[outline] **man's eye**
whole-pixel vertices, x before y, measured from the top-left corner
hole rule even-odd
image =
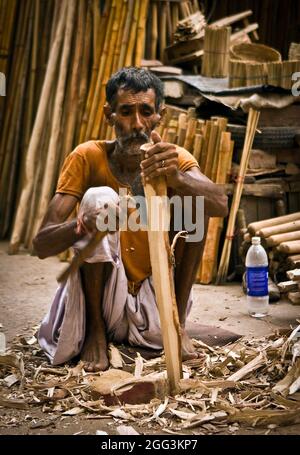
[[[123,110],[125,111],[121,111],[121,115],[123,116],[127,116],[131,114],[130,113],[128,110]]]
[[[145,116],[151,116],[152,114],[152,112],[150,111],[144,111],[143,114]]]

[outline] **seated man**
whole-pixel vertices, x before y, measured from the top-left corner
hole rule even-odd
[[[162,141],[155,129],[164,113],[162,82],[152,73],[142,69],[131,67],[122,69],[113,75],[107,84],[106,93],[107,103],[104,108],[106,119],[115,129],[116,139],[112,141],[94,140],[79,145],[66,159],[60,175],[56,191],[40,229],[34,240],[34,247],[40,259],[55,255],[73,246],[75,251],[95,232],[97,216],[108,208],[119,204],[118,190],[126,189],[129,195],[134,193],[137,183],[160,176],[166,176],[168,192],[175,195],[188,196],[193,200],[198,196],[204,197],[205,231],[210,217],[224,217],[227,213],[227,198],[220,187],[212,182],[201,173],[197,162],[192,155],[183,148]],[[50,310],[42,323],[39,334],[39,342],[53,364],[62,363],[79,354],[87,371],[105,370],[108,366],[107,341],[123,342],[155,349],[162,349],[159,318],[152,281],[147,232],[140,230],[136,232],[116,228],[115,232],[109,232],[99,244],[77,273],[71,275],[66,284],[59,287]],[[175,290],[182,335],[183,359],[195,356],[192,345],[184,329],[187,314],[191,305],[191,291],[203,249],[203,241],[189,242],[181,238],[176,244],[175,255]],[[142,160],[140,146],[151,140],[153,144]],[[77,219],[68,220],[79,202],[79,213]]]

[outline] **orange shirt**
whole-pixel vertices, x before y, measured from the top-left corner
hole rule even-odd
[[[86,191],[91,187],[106,186],[110,187],[119,193],[119,188],[125,188],[129,189],[129,187],[119,182],[112,173],[109,166],[107,157],[105,141],[90,141],[81,144],[66,158],[58,182],[56,192],[76,196],[80,201]],[[120,231],[121,254],[127,277],[129,281],[137,284],[146,278],[151,275],[151,267],[147,232],[141,230],[136,232],[128,231]],[[184,172],[195,166],[199,167],[195,158],[186,150],[180,147],[176,146],[178,152],[179,170]]]

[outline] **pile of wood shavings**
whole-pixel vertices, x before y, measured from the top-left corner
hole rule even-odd
[[[0,406],[6,408],[25,409],[29,410],[38,407],[51,418],[84,414],[82,418],[93,419],[113,419],[115,425],[132,424],[140,433],[151,430],[155,431],[159,430],[171,434],[182,434],[199,426],[197,434],[211,434],[221,432],[225,429],[235,433],[242,426],[251,427],[258,426],[271,429],[281,425],[288,425],[300,422],[300,342],[298,336],[300,329],[299,325],[294,331],[283,335],[278,333],[266,337],[249,340],[245,338],[229,346],[213,348],[197,340],[192,340],[200,355],[198,359],[186,361],[183,365],[184,378],[181,382],[181,393],[173,397],[169,396],[163,401],[156,399],[147,404],[106,406],[102,399],[93,400],[90,387],[91,379],[100,377],[102,373],[87,373],[83,368],[82,362],[56,367],[50,366],[38,345],[35,337],[17,337],[13,343],[10,352],[0,355]],[[110,359],[112,368],[122,368],[131,373],[137,378],[165,372],[164,356],[146,361],[139,354],[131,365],[126,364],[119,350],[110,344]]]

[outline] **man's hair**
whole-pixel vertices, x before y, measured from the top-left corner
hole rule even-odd
[[[149,71],[141,68],[133,67],[126,67],[113,74],[107,83],[106,88],[106,99],[113,109],[115,108],[115,99],[119,88],[132,91],[135,93],[142,91],[146,91],[149,89],[153,89],[155,93],[155,107],[157,112],[164,99],[163,84],[158,77]]]

